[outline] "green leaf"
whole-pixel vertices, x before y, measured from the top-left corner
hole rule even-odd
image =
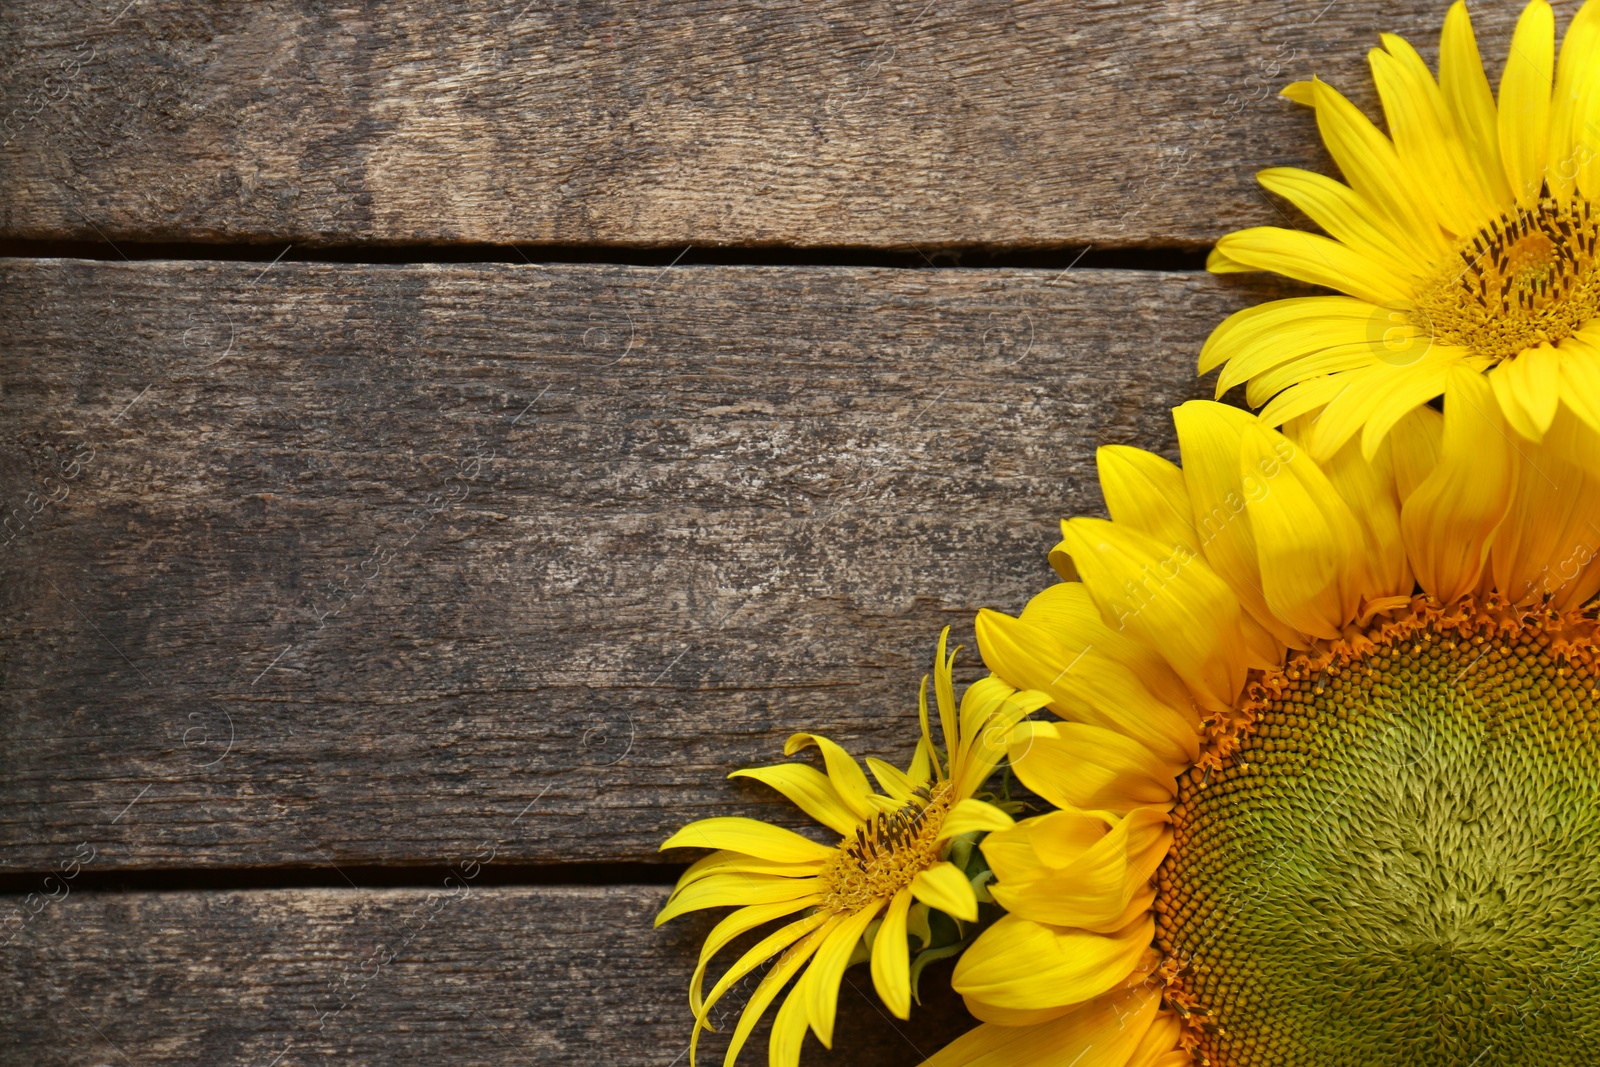
[[[966,946],[966,941],[959,941],[942,947],[925,950],[917,955],[911,962],[909,974],[913,1000],[920,1005],[919,982],[922,970],[929,964],[959,954]]]

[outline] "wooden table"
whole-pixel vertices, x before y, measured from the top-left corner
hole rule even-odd
[[[0,624],[0,1061],[9,1064],[687,1064],[687,979],[706,920],[649,927],[685,857],[654,850],[684,820],[729,812],[803,824],[781,801],[726,772],[776,758],[787,733],[808,727],[895,761],[911,753],[915,687],[942,624],[966,635],[978,605],[1014,609],[1051,578],[1045,560],[1058,516],[1099,510],[1093,450],[1108,441],[1172,450],[1168,408],[1210,390],[1192,374],[1199,343],[1225,313],[1275,292],[1266,282],[1204,276],[1203,249],[1227,229],[1288,218],[1252,184],[1262,165],[1326,166],[1309,116],[1273,94],[1287,80],[1321,73],[1371,107],[1362,57],[1380,29],[1404,31],[1431,57],[1444,2],[984,2],[411,3],[10,0],[0,18],[0,239],[0,498],[4,504]],[[970,1023],[948,991],[891,1025],[859,969],[845,983],[839,1051],[808,1050],[806,1063],[912,1064]],[[1485,54],[1498,60],[1515,7],[1478,11]]]

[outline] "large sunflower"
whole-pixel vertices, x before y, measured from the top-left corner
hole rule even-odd
[[[798,976],[775,1018],[768,1047],[771,1067],[794,1067],[808,1027],[830,1049],[842,974],[857,955],[868,959],[874,985],[886,1006],[900,1018],[908,1018],[912,997],[911,938],[928,947],[938,914],[968,923],[978,919],[979,889],[951,856],[980,833],[1013,825],[1006,811],[977,797],[999,763],[1016,723],[1044,705],[1044,693],[1018,691],[991,676],[967,688],[957,709],[952,676],[955,652],[946,653],[948,629],[939,638],[934,674],[938,720],[949,758],[934,745],[925,677],[919,699],[921,737],[908,771],[870,757],[866,761],[883,792],[874,791],[854,757],[819,734],[797,733],[785,745],[786,756],[813,746],[820,750],[827,773],[800,762],[733,772],[773,787],[817,821],[844,836],[836,846],[823,845],[792,831],[748,818],[718,817],[687,824],[660,848],[707,847],[718,850],[692,864],[657,917],[657,925],[692,910],[739,905],[708,934],[690,984],[690,1005],[695,1017],[690,1061],[717,1002],[739,981],[776,958],[744,1005],[725,1056],[731,1066],[771,1002]],[[712,958],[741,936],[785,918],[792,919],[750,947],[703,996],[704,974]]]
[[[1320,465],[1303,445],[1312,428],[1302,419],[1277,432],[1249,413],[1202,401],[1176,409],[1182,467],[1133,448],[1102,449],[1099,474],[1112,519],[1072,518],[1050,560],[1065,580],[1031,600],[1019,619],[984,611],[977,627],[985,663],[1008,684],[1043,691],[1059,721],[1021,723],[1009,751],[1018,778],[1059,809],[990,834],[980,845],[997,879],[990,891],[1009,911],[962,955],[952,981],[984,1024],[938,1054],[930,1066],[1221,1067],[1564,1067],[1593,1062],[1600,1026],[1593,976],[1600,963],[1600,716],[1593,598],[1600,589],[1600,484],[1556,440],[1577,431],[1573,415],[1558,411],[1543,444],[1510,445],[1483,375],[1460,366],[1448,372],[1444,414],[1423,406],[1399,420],[1366,464],[1353,440]]]
[[[1407,411],[1442,394],[1452,367],[1487,373],[1505,420],[1525,438],[1540,441],[1563,404],[1600,432],[1600,43],[1600,4],[1591,0],[1575,15],[1556,61],[1553,12],[1547,2],[1535,0],[1523,12],[1511,43],[1496,101],[1490,90],[1464,3],[1456,2],[1444,22],[1437,82],[1414,48],[1388,34],[1368,58],[1390,131],[1387,137],[1337,91],[1319,80],[1291,84],[1283,95],[1314,109],[1324,143],[1349,184],[1296,168],[1261,171],[1260,183],[1298,208],[1329,236],[1276,227],[1249,228],[1222,238],[1207,264],[1213,272],[1271,271],[1347,294],[1279,300],[1236,313],[1215,330],[1200,356],[1201,373],[1225,363],[1217,393],[1248,381],[1248,400],[1271,426],[1322,409],[1306,443],[1317,458],[1327,459],[1360,430],[1366,456]]]

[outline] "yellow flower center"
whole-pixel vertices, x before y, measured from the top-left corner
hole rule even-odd
[[[1560,1067],[1593,1061],[1600,1021],[1592,974],[1600,947],[1600,740],[1594,623],[1574,616],[1534,618],[1468,605],[1456,612],[1423,609],[1262,677],[1245,715],[1255,718],[1220,769],[1185,774],[1174,811],[1175,845],[1158,874],[1156,946],[1166,955],[1167,998],[1186,1018],[1196,1063],[1222,1067],[1410,1067],[1449,1064],[1479,1067]]]
[[[896,811],[878,813],[851,837],[846,839],[821,875],[828,888],[823,907],[837,913],[855,912],[885,901],[910,884],[917,874],[938,864],[943,844],[936,839],[951,805],[948,780],[921,792]]]
[[[1468,348],[1473,354],[1497,362],[1543,343],[1554,344],[1574,334],[1600,311],[1600,265],[1597,261],[1600,219],[1587,200],[1560,202],[1545,196],[1533,210],[1521,207],[1505,214],[1463,244],[1445,272],[1422,292],[1411,315],[1413,326],[1440,343]]]

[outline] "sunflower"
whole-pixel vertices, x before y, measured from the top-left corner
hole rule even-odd
[[[1591,1063],[1600,1025],[1592,978],[1600,960],[1600,734],[1595,597],[1600,585],[1600,481],[1561,447],[1577,418],[1558,411],[1543,443],[1511,445],[1484,375],[1460,366],[1448,372],[1444,413],[1423,406],[1400,418],[1367,463],[1354,439],[1320,464],[1304,445],[1315,429],[1303,418],[1277,431],[1246,411],[1194,401],[1175,410],[1182,465],[1124,446],[1100,450],[1100,480],[1112,519],[1071,518],[1050,560],[1065,580],[1035,597],[1017,619],[985,610],[976,624],[985,664],[1008,684],[1044,692],[1057,719],[1019,723],[1008,754],[1018,778],[1057,809],[989,834],[980,845],[996,879],[989,891],[1008,911],[964,952],[951,980],[982,1025],[936,1055],[926,1067],[1325,1067],[1436,1064],[1535,1067]]]
[[[821,753],[826,774],[803,762],[744,769],[730,776],[755,779],[777,790],[818,822],[844,836],[837,845],[826,846],[787,829],[743,817],[716,817],[687,824],[660,848],[713,847],[683,875],[656,921],[658,925],[692,910],[739,905],[709,932],[690,983],[690,1005],[695,1017],[690,1059],[718,1001],[739,981],[776,957],[748,999],[731,1038],[725,1061],[731,1066],[767,1008],[792,979],[797,979],[773,1021],[768,1058],[773,1067],[794,1066],[808,1027],[830,1049],[842,973],[860,952],[869,960],[873,983],[886,1006],[899,1018],[908,1018],[913,994],[910,937],[927,946],[940,913],[966,924],[977,920],[984,871],[975,880],[950,857],[979,833],[1010,827],[1014,820],[1001,808],[978,797],[1003,755],[1013,727],[1044,704],[1043,693],[1019,692],[991,676],[968,686],[957,709],[953,683],[954,650],[946,654],[948,627],[939,639],[933,676],[939,723],[949,754],[943,764],[931,732],[925,676],[919,697],[921,737],[907,771],[870,757],[866,761],[882,792],[872,789],[859,765],[841,746],[817,734],[795,733],[785,745],[786,756],[814,746]],[[711,959],[737,938],[782,919],[790,920],[748,949],[703,996],[704,975]]]
[[[1368,56],[1390,135],[1386,137],[1348,100],[1321,80],[1292,83],[1283,95],[1314,110],[1323,142],[1349,184],[1303,170],[1282,167],[1259,172],[1259,181],[1326,231],[1327,236],[1277,226],[1247,229],[1224,236],[1207,262],[1213,272],[1270,271],[1346,294],[1277,300],[1238,312],[1215,329],[1200,355],[1202,374],[1224,363],[1217,394],[1248,381],[1247,399],[1272,426],[1321,410],[1307,443],[1319,461],[1332,456],[1359,430],[1366,457],[1406,412],[1442,394],[1453,367],[1486,373],[1504,418],[1522,437],[1539,442],[1563,405],[1600,432],[1600,57],[1600,3],[1591,0],[1575,15],[1556,60],[1553,12],[1545,0],[1533,0],[1520,15],[1495,99],[1490,90],[1464,3],[1451,6],[1443,27],[1438,81],[1410,44],[1389,34]]]

